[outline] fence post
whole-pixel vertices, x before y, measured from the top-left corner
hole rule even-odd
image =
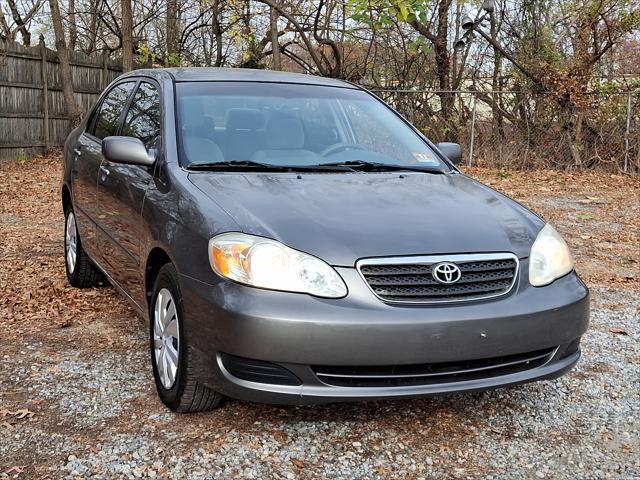
[[[472,165],[474,151],[475,131],[476,115],[477,99],[475,93],[473,93],[472,121],[471,130],[471,134],[469,152],[468,166]]]
[[[104,51],[102,55],[102,60],[101,81],[101,88],[103,89],[107,86],[108,82],[108,55],[106,51]]]
[[[630,146],[630,138],[629,140],[630,133],[631,113],[632,103],[632,99],[631,94],[629,91],[627,101],[627,109],[626,126],[624,139],[625,145],[624,173],[628,173],[629,158]]]
[[[41,53],[41,64],[42,86],[43,127],[45,150],[48,150],[50,146],[49,121],[48,94],[48,67],[47,50],[42,33],[39,38],[39,41]]]

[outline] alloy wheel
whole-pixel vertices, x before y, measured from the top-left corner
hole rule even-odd
[[[171,293],[167,288],[162,288],[158,293],[156,298],[154,311],[153,328],[154,341],[153,341],[155,361],[158,375],[162,384],[165,389],[171,389],[176,380],[179,360],[179,326],[176,305]]]
[[[68,213],[65,231],[65,251],[68,269],[70,274],[74,273],[76,267],[77,255],[77,229],[75,219],[73,212]]]

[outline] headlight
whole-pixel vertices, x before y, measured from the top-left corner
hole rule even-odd
[[[537,287],[546,285],[574,270],[574,261],[567,245],[561,236],[550,224],[546,224],[539,233],[531,249],[529,261],[529,280],[532,285]]]
[[[256,287],[284,291],[306,293],[321,297],[339,298],[347,294],[347,287],[336,271],[325,262],[315,257],[288,247],[277,241],[261,237],[240,233],[225,233],[212,238],[209,243],[209,258],[213,270],[222,276],[241,283]]]

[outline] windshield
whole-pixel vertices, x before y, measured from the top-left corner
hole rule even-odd
[[[176,84],[179,146],[182,166],[223,162],[253,162],[281,167],[312,166],[330,163],[365,162],[449,171],[450,169],[419,136],[385,105],[364,91],[346,88],[293,84],[242,82],[186,82]]]

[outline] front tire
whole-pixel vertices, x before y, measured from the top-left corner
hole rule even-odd
[[[80,288],[89,288],[104,285],[105,281],[104,276],[91,261],[82,246],[75,216],[72,207],[68,206],[65,212],[64,246],[66,274],[69,282],[73,287]]]
[[[170,409],[177,412],[199,412],[213,409],[221,403],[223,396],[205,385],[197,374],[198,367],[201,363],[195,350],[189,345],[188,336],[184,326],[184,311],[177,273],[173,265],[167,264],[160,269],[155,284],[149,310],[150,326],[150,351],[156,388],[161,401]]]

